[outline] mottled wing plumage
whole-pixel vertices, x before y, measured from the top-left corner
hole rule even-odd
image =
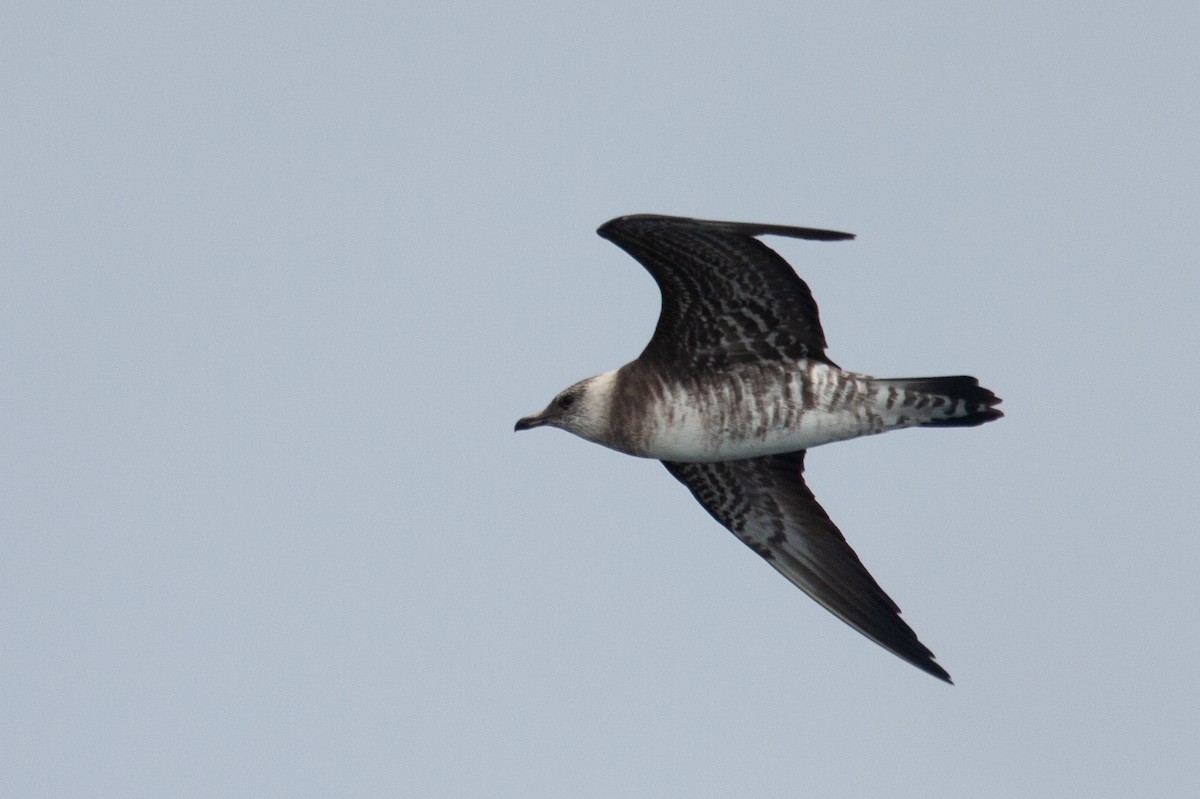
[[[970,376],[881,380],[843,371],[828,359],[818,309],[807,285],[780,256],[756,238],[765,234],[826,241],[852,239],[852,234],[808,228],[712,221],[654,215],[633,215],[608,221],[597,231],[643,264],[659,286],[663,305],[653,337],[636,361],[580,382],[560,393],[542,412],[518,420],[515,430],[551,425],[622,452],[659,459],[712,516],[812,598],[873,641],[927,673],[949,682],[949,676],[900,616],[899,608],[873,579],[803,481],[804,448],[910,426],[970,427],[1000,418],[999,399]]]
[[[949,682],[950,677],[899,614],[899,608],[873,579],[803,481],[804,451],[782,455],[712,463],[663,462],[667,469],[687,487],[710,514],[803,591],[859,632],[922,670]]]
[[[654,335],[639,359],[669,372],[693,376],[699,372],[721,370],[739,362],[807,358],[824,359],[825,342],[816,304],[807,285],[780,256],[754,237],[765,234],[824,241],[851,239],[853,234],[806,228],[711,221],[655,215],[634,215],[614,219],[599,228],[598,234],[623,248],[651,273],[662,293],[662,309]]]

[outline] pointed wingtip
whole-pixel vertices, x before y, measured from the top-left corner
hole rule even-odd
[[[912,641],[903,646],[898,646],[896,642],[885,642],[876,638],[872,638],[889,651],[924,672],[950,685],[954,685],[952,677],[940,664],[936,662],[935,655],[926,648],[913,633]],[[907,626],[897,616],[897,621]],[[869,636],[864,630],[858,630]]]
[[[620,231],[637,227],[642,228],[654,227],[661,228],[706,228],[730,232],[752,237],[763,235],[776,235],[809,240],[824,241],[854,240],[856,234],[839,231],[804,227],[723,221],[643,213],[619,216],[606,222],[597,229],[597,235],[610,241],[620,236]]]
[[[926,664],[918,664],[918,667],[935,677],[950,685],[954,685],[954,681],[948,672],[935,662],[931,660]]]

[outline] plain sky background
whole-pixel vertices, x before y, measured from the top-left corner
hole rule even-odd
[[[14,3],[0,11],[0,787],[3,797],[493,797],[1157,797],[1200,791],[1200,503],[1197,476],[1200,327],[1200,7],[1195,3],[638,3]],[[663,469],[550,430],[514,436],[511,425],[572,381],[632,360],[652,333],[659,297],[647,273],[593,230],[608,218],[637,211],[837,228],[860,235],[844,245],[768,239],[813,287],[835,361],[879,376],[973,373],[1005,399],[1006,419],[979,429],[906,431],[812,451],[807,476],[819,499],[958,685],[946,686],[873,645],[815,605],[715,523]]]

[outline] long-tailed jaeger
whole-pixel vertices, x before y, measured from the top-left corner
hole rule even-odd
[[[659,285],[662,303],[656,330],[640,357],[622,367],[581,381],[560,392],[542,412],[518,420],[516,431],[550,425],[626,454],[660,460],[710,514],[805,593],[859,632],[913,665],[950,683],[950,677],[899,614],[899,608],[874,580],[803,481],[805,451],[813,446],[909,427],[969,427],[998,419],[1000,399],[969,376],[881,379],[840,369],[825,353],[826,343],[810,288],[779,255],[755,238],[764,234],[823,241],[852,240],[853,234],[808,228],[699,220],[655,215],[631,215],[609,221],[597,231],[639,261]]]

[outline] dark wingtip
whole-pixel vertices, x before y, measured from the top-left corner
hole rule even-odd
[[[925,663],[914,664],[927,673],[941,680],[950,685],[955,685],[950,674],[938,664],[931,660]]]
[[[597,228],[597,234],[603,238],[613,240],[618,236],[619,230],[637,227],[682,228],[705,228],[724,231],[754,237],[761,235],[776,235],[809,240],[826,241],[852,240],[856,238],[855,234],[839,231],[803,227],[722,221],[642,213],[621,216],[610,220]]]
[[[885,641],[878,638],[871,638],[886,649],[922,671],[950,685],[954,684],[950,674],[940,665],[936,662],[934,654],[917,639],[914,633],[908,628],[912,636],[911,641]],[[902,626],[908,627],[901,621]]]

